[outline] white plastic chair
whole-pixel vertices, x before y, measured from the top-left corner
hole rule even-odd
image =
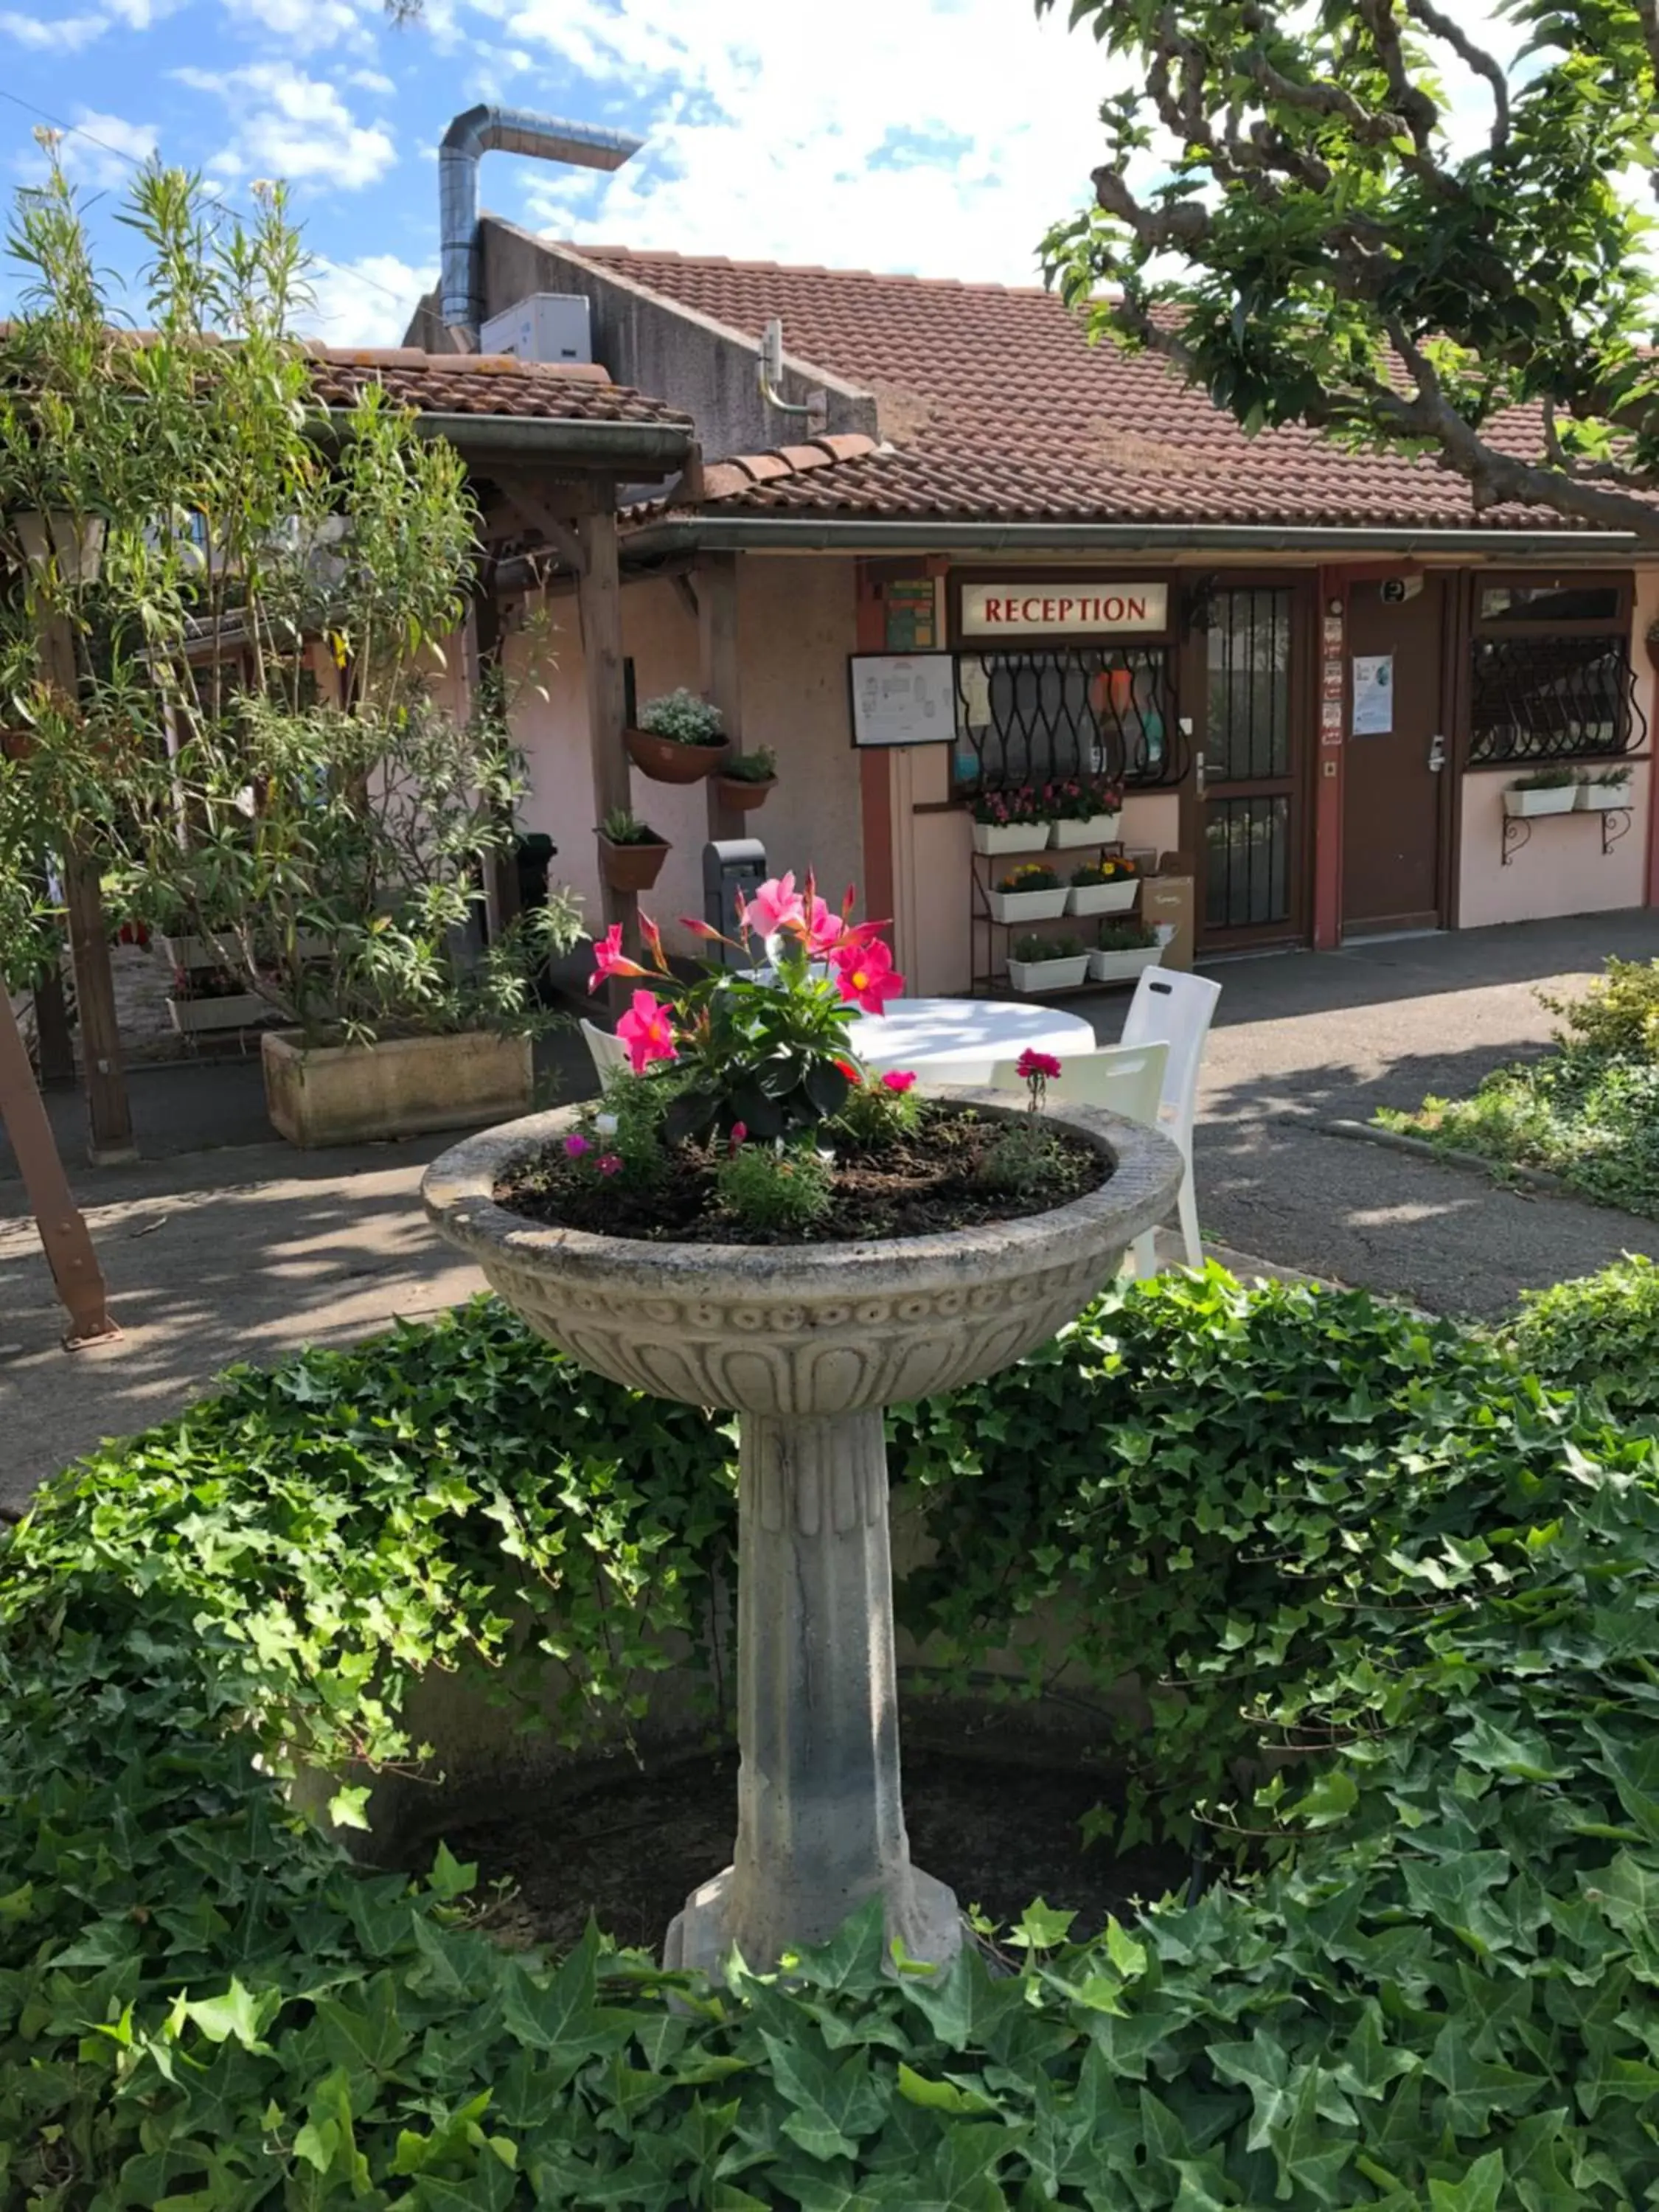
[[[1054,1102],[1100,1106],[1148,1127],[1157,1126],[1169,1048],[1159,1041],[1139,1045],[1110,1047],[1062,1058],[1060,1076],[1048,1080],[1046,1095]],[[1014,1091],[1026,1088],[1016,1060],[998,1061],[991,1072],[990,1087]]]
[[[1122,1045],[1142,1045],[1163,1039],[1170,1047],[1157,1126],[1180,1147],[1185,1165],[1178,1200],[1178,1213],[1188,1265],[1196,1267],[1204,1264],[1191,1160],[1197,1090],[1206,1042],[1221,987],[1207,978],[1152,966],[1141,973],[1120,1040]],[[1154,1272],[1152,1231],[1135,1242],[1137,1273]]]
[[[625,1065],[627,1059],[626,1048],[613,1036],[602,1030],[585,1018],[580,1018],[579,1026],[602,1085],[610,1073]]]

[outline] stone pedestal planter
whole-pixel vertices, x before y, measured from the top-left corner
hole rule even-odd
[[[1113,1276],[1127,1244],[1172,1204],[1182,1170],[1178,1152],[1158,1133],[1096,1109],[1067,1107],[1053,1116],[1117,1164],[1102,1188],[1049,1213],[955,1233],[881,1243],[769,1247],[652,1244],[534,1224],[494,1203],[502,1176],[571,1127],[574,1109],[534,1117],[461,1143],[427,1171],[422,1199],[439,1232],[475,1258],[495,1289],[540,1334],[596,1370],[643,1391],[741,1413],[738,1698],[741,1764],[734,1863],[693,1893],[668,1934],[667,1964],[715,1968],[735,1943],[752,1968],[770,1968],[787,1947],[821,1942],[873,1893],[883,1896],[888,1932],[920,1959],[946,1960],[961,1940],[956,1901],[947,1888],[911,1864],[901,1801],[883,1407],[987,1376],[1045,1341]],[[1002,1093],[952,1093],[1005,1118],[1024,1111]]]
[[[534,1075],[530,1039],[477,1032],[387,1040],[371,1046],[304,1047],[296,1031],[265,1031],[261,1048],[267,1112],[280,1133],[297,1146],[309,1148],[490,1124],[529,1105]]]

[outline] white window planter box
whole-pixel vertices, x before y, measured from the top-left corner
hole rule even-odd
[[[1079,987],[1087,980],[1091,955],[1086,953],[1030,962],[1009,959],[1008,977],[1012,988],[1022,994],[1038,994]]]
[[[257,994],[247,992],[212,998],[181,1000],[169,998],[167,1003],[174,1029],[183,1034],[232,1030],[251,1026],[271,1017],[275,1010]]]
[[[1503,795],[1505,813],[1510,816],[1528,817],[1575,811],[1577,800],[1577,787],[1570,786],[1549,788],[1505,789]]]
[[[1118,841],[1121,816],[1121,811],[1100,814],[1083,820],[1060,820],[1049,824],[1049,844],[1053,848],[1067,849],[1115,842]]]
[[[1062,885],[1053,889],[1010,893],[993,890],[989,895],[992,915],[996,921],[1010,924],[1059,918],[1066,912],[1067,888]]]
[[[979,854],[990,854],[1030,852],[1047,848],[1050,825],[1043,823],[1003,825],[981,823],[976,820],[971,823],[973,849]]]
[[[1101,884],[1069,886],[1067,913],[1078,916],[1097,915],[1127,912],[1133,906],[1139,890],[1139,878],[1132,877]]]
[[[1576,811],[1611,811],[1630,807],[1632,784],[1628,780],[1619,784],[1607,786],[1579,785],[1576,793]]]
[[[1103,983],[1133,981],[1146,968],[1161,963],[1164,946],[1158,945],[1151,947],[1109,951],[1097,950],[1090,953],[1088,974],[1091,981]]]

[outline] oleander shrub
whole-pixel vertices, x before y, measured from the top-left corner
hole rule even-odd
[[[1097,1698],[1132,1659],[1156,1718],[1123,1752],[1139,1781],[1129,1820],[1211,1837],[1208,1887],[1073,1947],[1063,1899],[1034,1906],[1000,1946],[1018,1970],[1000,1978],[975,1950],[941,1976],[887,1960],[867,1915],[782,1975],[706,1984],[589,1936],[561,1961],[502,1952],[477,1924],[471,1872],[441,1850],[423,1880],[365,1869],[289,1808],[280,1778],[302,1755],[410,1759],[398,1685],[421,1668],[486,1663],[504,1686],[544,1647],[574,1668],[561,1726],[572,1737],[635,1704],[671,1632],[705,1636],[734,1540],[730,1427],[582,1375],[487,1302],[346,1353],[310,1353],[269,1376],[240,1370],[191,1414],[70,1470],[7,1542],[0,1587],[0,2203],[33,2212],[370,2207],[377,2212],[515,2212],[518,2207],[1034,2209],[1386,2206],[1389,2212],[1616,2212],[1659,2194],[1659,1494],[1654,1438],[1612,1425],[1597,1395],[1547,1388],[1509,1346],[1340,1293],[1242,1289],[1214,1270],[1109,1296],[1038,1358],[984,1385],[894,1415],[895,1471],[939,1553],[900,1592],[905,1614],[965,1670],[1044,1605],[1069,1631],[1069,1650],[1030,1684]]]

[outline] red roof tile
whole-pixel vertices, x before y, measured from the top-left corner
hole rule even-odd
[[[392,398],[425,412],[665,425],[690,429],[691,419],[684,411],[611,382],[604,368],[589,365],[556,367],[524,362],[511,356],[428,355],[413,349],[344,349],[313,347],[312,388],[318,400],[327,406],[349,407],[368,384],[379,383]]]
[[[1465,482],[1429,460],[1397,453],[1351,453],[1299,426],[1265,432],[1253,439],[1160,359],[1090,343],[1081,321],[1045,290],[583,246],[566,249],[681,305],[756,337],[769,319],[781,318],[788,356],[866,387],[876,396],[884,438],[900,450],[861,455],[715,495],[720,510],[846,512],[896,517],[1054,519],[1314,527],[1573,527],[1553,510],[1509,507],[1477,513]],[[1540,447],[1536,418],[1519,412],[1492,427],[1493,443],[1530,458]]]

